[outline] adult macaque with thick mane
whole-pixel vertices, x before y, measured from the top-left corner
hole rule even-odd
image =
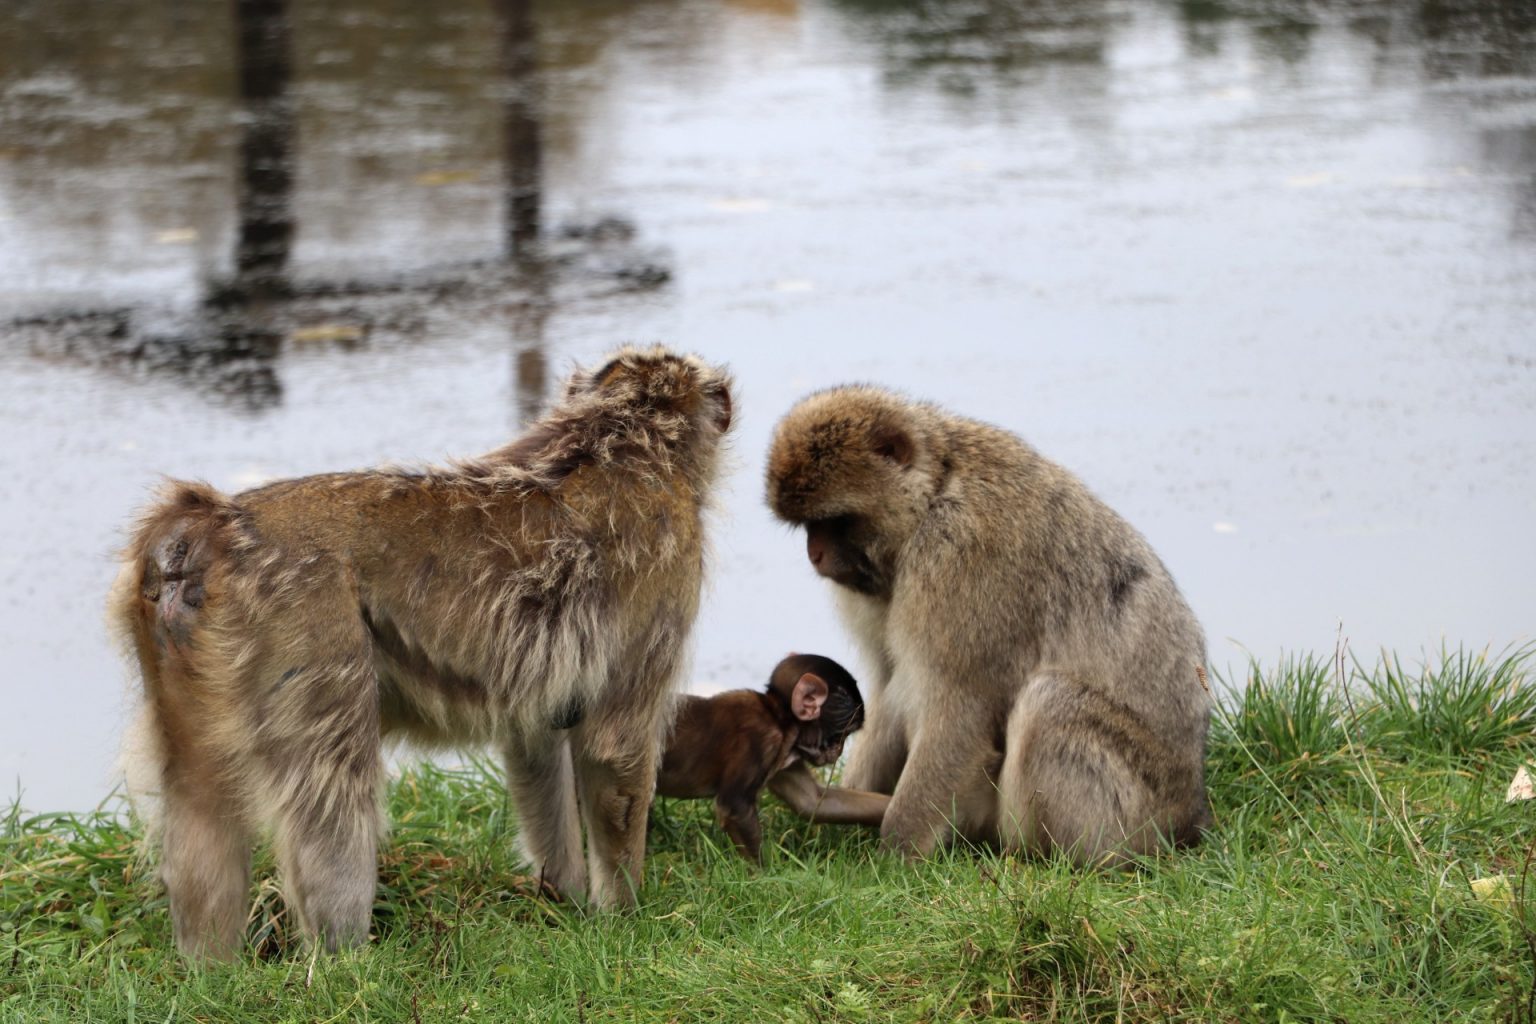
[[[249,898],[249,851],[257,830],[271,828],[285,892],[305,932],[330,949],[366,940],[376,884],[376,846],[381,830],[381,737],[397,732],[428,744],[496,744],[501,748],[526,855],[544,879],[566,894],[590,893],[597,907],[626,906],[639,882],[656,764],[674,683],[697,609],[703,570],[704,513],[732,410],[728,376],[719,368],[659,349],[625,349],[593,372],[575,372],[557,404],[521,438],[482,457],[422,472],[382,469],[289,479],[227,497],[202,484],[171,483],[134,532],[109,611],[136,651],[145,697],[144,725],[164,813],[157,835],[177,944],[191,956],[230,957],[240,946]]]
[[[826,766],[837,762],[847,737],[863,725],[864,705],[853,677],[836,661],[820,656],[795,654],[778,662],[765,690],[733,690],[706,698],[691,695],[681,698],[658,778],[657,795],[678,798],[714,798],[717,818],[742,856],[756,863],[761,859],[761,832],[757,798],[765,785],[801,816],[816,823],[880,824],[890,798],[884,795],[821,785],[807,765]]]
[[[777,426],[767,465],[767,500],[780,519],[806,528],[807,554],[818,573],[835,583],[841,612],[869,659],[869,726],[855,746],[845,779],[850,786],[893,794],[881,831],[888,845],[923,856],[954,833],[1039,852],[1058,848],[1083,863],[1116,862],[1153,851],[1163,842],[1193,843],[1210,821],[1202,770],[1211,698],[1203,682],[1203,633],[1162,563],[1141,536],[1070,474],[1006,431],[871,387],[842,387],[811,395],[791,410]]]

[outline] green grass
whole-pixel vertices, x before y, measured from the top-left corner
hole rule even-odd
[[[1203,846],[1120,874],[1083,873],[1059,864],[959,849],[912,867],[881,854],[869,831],[808,827],[777,806],[766,807],[765,835],[779,839],[763,871],[749,870],[729,852],[704,803],[663,802],[652,813],[651,851],[639,910],[598,918],[546,900],[510,856],[512,824],[492,772],[419,767],[392,787],[393,831],[383,858],[372,945],[344,956],[314,957],[294,936],[267,862],[259,859],[245,962],[206,970],[185,967],[172,952],[165,902],[121,812],[30,816],[14,806],[0,820],[0,1021],[876,1021],[1009,1019],[1083,1021],[1531,1021],[1536,916],[1530,867],[1536,803],[1505,805],[1504,790],[1520,763],[1536,757],[1536,684],[1527,649],[1492,659],[1456,650],[1413,670],[1392,659],[1374,668],[1299,657],[1234,679],[1212,730],[1209,781],[1219,827]],[[1504,874],[1510,881],[1504,898],[1475,899],[1470,881]]]

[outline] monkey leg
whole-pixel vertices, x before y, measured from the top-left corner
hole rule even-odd
[[[1156,851],[1161,841],[1157,811],[1166,765],[1162,747],[1130,710],[1069,679],[1052,675],[1035,678],[1021,693],[1009,717],[1006,733],[1007,752],[999,781],[1000,795],[999,835],[1006,847],[1042,853],[1060,849],[1080,865],[1111,866]]]
[[[989,737],[994,733],[987,708],[979,703],[957,701],[927,710],[913,741],[911,750],[880,827],[884,844],[910,857],[924,857],[957,833],[971,839],[986,839],[996,826],[997,790],[993,775],[998,761]]]
[[[227,782],[226,759],[220,757],[210,738],[217,715],[199,697],[210,689],[209,680],[174,649],[156,642],[151,608],[140,607],[139,568],[135,564],[121,573],[112,598],[112,611],[137,655],[147,695],[134,735],[139,747],[127,767],[130,784],[159,807],[158,835],[161,879],[166,887],[177,949],[190,959],[232,960],[241,949],[249,905],[251,832],[245,806]]]
[[[908,757],[908,738],[905,718],[883,697],[870,713],[865,728],[855,736],[844,778],[850,788],[884,794],[894,793]]]
[[[891,798],[884,794],[837,787],[823,787],[804,762],[798,762],[772,776],[767,783],[769,789],[802,818],[816,824],[848,824],[881,825]]]
[[[565,733],[541,735],[522,744],[509,743],[504,751],[508,789],[519,820],[519,841],[525,857],[542,878],[565,896],[580,898],[585,895],[587,881],[570,741]]]
[[[316,939],[328,953],[366,942],[377,883],[378,804],[374,786],[331,778],[329,783],[336,787],[328,800],[289,809],[280,816],[277,837],[277,858],[287,899],[295,910],[303,933]],[[316,776],[324,777],[325,768],[319,768]]]
[[[305,708],[292,716],[293,730],[283,735],[270,731],[267,790],[276,822],[275,847],[285,895],[296,912],[303,932],[330,951],[366,942],[377,881],[377,846],[381,828],[380,795],[383,777],[376,689],[370,665],[360,657],[341,666],[301,671],[284,684],[289,708]]]
[[[720,795],[715,802],[715,811],[717,820],[743,858],[755,864],[761,864],[761,830],[756,791],[749,794]]]
[[[250,832],[239,816],[239,805],[218,787],[215,774],[181,756],[172,760],[163,782],[164,818],[162,822],[161,875],[167,889],[176,945],[190,959],[231,960],[242,947],[249,908]]]
[[[581,813],[587,832],[590,902],[599,909],[633,907],[641,880],[649,806],[654,794],[659,730],[642,716],[606,714],[589,715],[573,735],[573,750]]]

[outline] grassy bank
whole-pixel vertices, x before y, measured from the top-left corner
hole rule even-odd
[[[1203,847],[1125,874],[1102,875],[964,849],[912,868],[881,855],[868,832],[806,826],[777,807],[768,808],[764,835],[780,839],[760,873],[729,855],[704,803],[667,802],[653,810],[648,874],[638,913],[596,919],[545,900],[515,866],[500,786],[487,771],[415,770],[392,788],[393,832],[383,857],[372,945],[351,955],[312,958],[293,937],[264,860],[253,891],[248,962],[207,970],[188,970],[173,955],[164,898],[138,857],[134,832],[117,813],[33,816],[14,807],[0,823],[0,1021],[689,1020],[714,1021],[1061,1020],[1393,1021],[1532,1020],[1536,879],[1528,879],[1536,803],[1505,804],[1505,788],[1523,760],[1536,758],[1536,687],[1528,651],[1497,659],[1455,652],[1422,665],[1339,669],[1330,659],[1298,659],[1233,680],[1212,738],[1208,770],[1219,827]]]

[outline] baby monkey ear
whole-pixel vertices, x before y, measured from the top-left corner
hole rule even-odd
[[[791,697],[791,711],[797,719],[804,721],[816,720],[820,715],[828,692],[828,685],[824,680],[812,673],[804,673],[795,684]]]

